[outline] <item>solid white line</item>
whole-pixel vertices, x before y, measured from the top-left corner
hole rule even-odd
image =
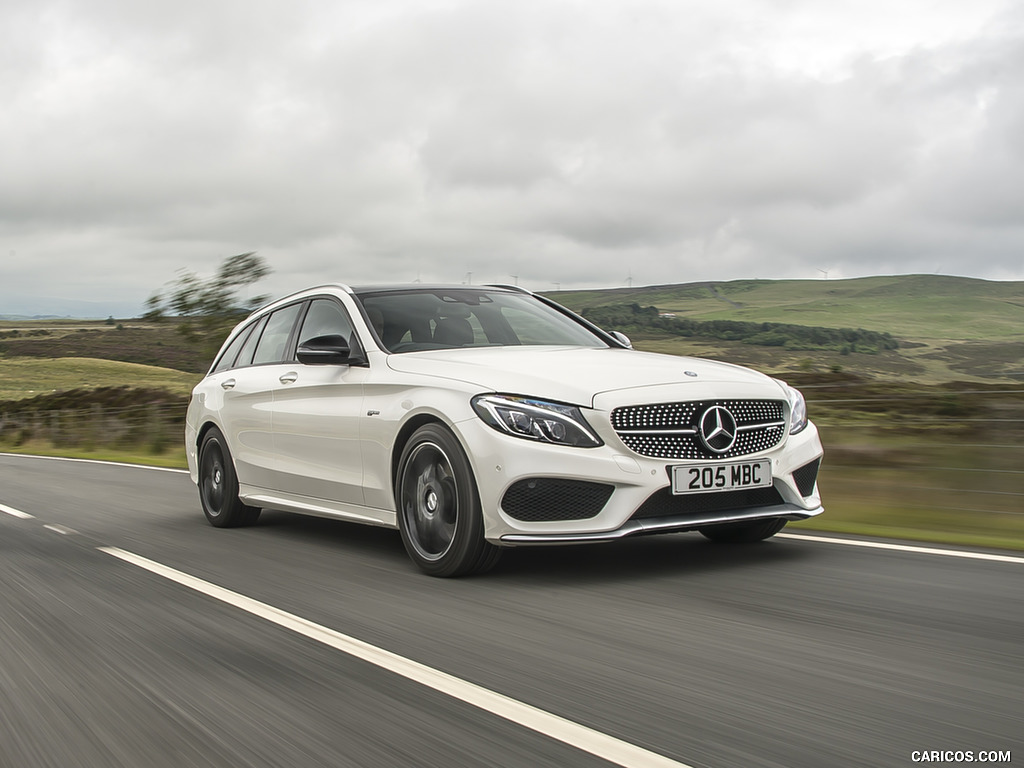
[[[947,556],[968,559],[1024,564],[1024,557],[993,554],[960,550],[955,550],[867,541],[856,539],[847,539],[813,535],[806,535],[787,533],[779,533],[776,538],[787,538],[796,540],[820,542],[844,545],[922,554]]]
[[[29,454],[0,453],[0,457],[25,458],[41,459],[46,460],[72,462],[131,468],[144,469],[182,474],[188,474],[188,469],[173,468],[131,463],[78,458],[49,456]]]
[[[300,617],[118,548],[100,547],[101,551],[328,646],[556,740],[625,768],[691,768],[681,763],[537,708],[309,621]]]
[[[74,535],[78,533],[77,531],[61,525],[53,524],[46,524],[42,527],[62,535]]]
[[[14,517],[24,519],[31,519],[35,516],[17,509],[0,504],[0,511]]]

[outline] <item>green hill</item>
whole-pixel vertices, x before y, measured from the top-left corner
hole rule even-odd
[[[907,275],[838,280],[747,280],[551,293],[550,297],[576,311],[589,314],[602,326],[625,331],[640,349],[723,359],[780,374],[841,371],[871,378],[940,383],[948,380],[1024,382],[1024,282],[1002,282],[934,275]],[[143,364],[201,375],[211,361],[169,323],[40,320],[0,323],[0,359],[47,358],[93,358]],[[633,312],[633,307],[665,318],[661,327],[639,327],[632,316],[624,326],[612,319]],[[789,327],[752,328],[750,324],[776,324]],[[837,334],[835,329],[851,329],[853,333]],[[730,323],[748,325],[724,329]]]
[[[637,348],[720,358],[774,371],[839,368],[874,377],[915,378],[924,381],[963,380],[1021,380],[1024,376],[1024,282],[1002,282],[934,275],[909,275],[837,280],[750,280],[696,283],[594,291],[564,291],[550,296],[575,311],[607,316],[596,309],[634,305],[657,308],[658,313],[700,323],[719,321],[783,324],[828,329],[857,329],[890,334],[899,342],[898,350],[871,350],[874,354],[839,354],[834,350],[819,350],[735,342],[697,333],[689,337],[654,329],[633,330]]]
[[[599,291],[560,292],[551,296],[574,310],[603,305],[637,303],[656,306],[663,311],[707,320],[724,319],[790,323],[838,328],[849,327],[891,332],[900,337],[919,339],[991,340],[1003,338],[1024,339],[1024,282],[997,282],[966,278],[930,275],[913,275],[839,280],[762,280],[701,283]]]

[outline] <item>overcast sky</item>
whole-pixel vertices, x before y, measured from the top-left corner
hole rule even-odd
[[[1024,5],[1014,0],[578,0],[371,0],[238,0],[2,0],[0,21],[0,315],[36,296],[140,304],[182,267],[208,276],[226,255],[257,250],[276,272],[257,288],[276,295],[321,282],[514,282],[540,290],[749,278],[829,278],[920,272],[1024,280]]]

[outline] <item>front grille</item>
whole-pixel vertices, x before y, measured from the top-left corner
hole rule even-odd
[[[612,426],[625,445],[638,454],[649,457],[682,460],[707,459],[726,459],[769,450],[779,444],[785,436],[784,402],[780,400],[717,400],[653,404],[623,407],[613,410],[611,416]],[[736,421],[737,431],[735,442],[728,451],[719,454],[708,449],[698,433],[700,419],[708,409],[714,406],[722,406],[730,412]]]
[[[518,520],[528,522],[562,521],[593,518],[602,510],[614,490],[613,485],[573,480],[549,478],[530,478],[515,482],[505,493],[501,505],[505,513]]]
[[[795,484],[803,497],[811,496],[814,490],[815,485],[820,463],[820,458],[797,469],[792,474]]]
[[[664,488],[651,495],[632,516],[633,519],[657,518],[675,516],[691,516],[696,517],[720,511],[745,509],[783,504],[784,500],[774,487],[769,487],[701,494],[673,495],[670,488]]]

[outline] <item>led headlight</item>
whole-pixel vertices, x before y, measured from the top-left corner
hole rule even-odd
[[[790,425],[790,434],[796,434],[803,430],[808,425],[808,417],[806,403],[802,393],[795,389],[783,383],[789,402],[791,410]]]
[[[492,428],[513,436],[555,444],[578,447],[596,447],[603,444],[592,430],[577,407],[519,396],[491,394],[474,397],[472,403],[474,410]]]

